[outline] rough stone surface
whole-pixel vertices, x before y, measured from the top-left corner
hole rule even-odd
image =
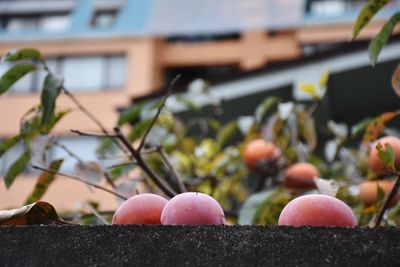
[[[400,266],[400,228],[379,228],[375,229],[361,228],[302,227],[254,226],[166,226],[123,225],[119,226],[24,226],[0,227],[0,266],[232,266]]]

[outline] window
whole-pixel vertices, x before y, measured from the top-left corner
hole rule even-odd
[[[94,14],[93,16],[92,23],[91,23],[94,28],[109,28],[113,26],[116,18],[117,16],[117,10],[97,10]]]
[[[97,138],[83,137],[79,137],[75,138],[62,138],[58,139],[58,142],[66,146],[71,151],[85,161],[98,161],[96,153],[100,140]],[[63,158],[64,161],[60,170],[61,172],[74,173],[77,160],[69,155],[65,150],[57,146],[54,146],[46,155],[46,160],[47,164],[57,159]],[[10,167],[20,156],[24,151],[22,142],[20,142],[6,152],[0,159],[0,176],[4,176]],[[41,166],[46,165],[41,158],[41,150],[47,142],[47,138],[39,138],[33,143],[31,143],[31,163]],[[34,170],[28,167],[27,172],[34,172]],[[108,161],[103,162],[109,164]],[[34,153],[35,150],[37,154]]]
[[[100,142],[98,138],[92,138],[86,137],[82,138],[78,137],[76,138],[63,138],[58,140],[58,142],[64,145],[72,152],[80,158],[85,161],[97,161],[96,150]],[[68,155],[68,153],[60,147],[54,146],[51,155],[52,160],[63,158],[65,158],[60,170],[61,172],[74,173],[75,171],[75,166],[78,161],[74,158]]]
[[[97,91],[101,89],[120,89],[125,83],[125,74],[126,70],[125,57],[121,55],[117,55],[113,56],[101,56],[79,57],[73,57],[65,58],[62,63],[63,74],[65,79],[65,86],[73,91]]]
[[[105,56],[93,56],[53,58],[46,59],[46,62],[51,71],[64,77],[65,85],[69,90],[77,92],[88,92],[104,90],[117,90],[121,88],[125,85],[126,73],[126,58],[122,55],[109,55]],[[43,70],[39,70],[28,74],[13,85],[9,93],[23,93],[35,91],[39,91],[42,87],[45,77],[47,73]],[[10,68],[11,64],[0,62],[0,77]]]
[[[7,25],[6,27],[8,31],[12,32],[16,32],[26,30],[32,30],[37,29],[38,23],[38,22],[37,18],[33,17],[18,17],[16,18],[12,18],[8,20]]]
[[[15,161],[22,155],[23,151],[23,147],[22,143],[16,145],[7,151],[0,159],[0,175],[2,176],[6,174],[8,170]]]
[[[100,57],[76,57],[74,58],[65,58],[63,66],[63,73],[65,80],[65,86],[72,91],[84,90],[87,91],[95,91],[102,87],[103,83],[103,76],[104,58]]]
[[[115,88],[119,88],[123,86],[124,85],[126,70],[125,57],[121,56],[112,56],[114,57],[109,57],[109,61],[107,65],[107,75],[108,79],[107,83],[107,87],[111,89]]]
[[[182,35],[169,37],[167,40],[170,43],[182,43],[180,42],[196,43],[214,41],[235,40],[239,40],[240,38],[240,34],[236,32],[232,32],[234,33],[217,34],[213,34],[193,35]]]
[[[55,15],[53,16],[45,16],[41,18],[40,17],[38,28],[44,31],[48,32],[52,32],[63,31],[68,29],[70,25],[70,19],[68,15]]]
[[[7,31],[11,32],[30,31],[42,30],[48,32],[54,32],[63,31],[69,28],[70,24],[70,16],[66,13],[54,13],[50,14],[44,14],[24,15],[8,16],[10,17],[5,16],[1,18],[0,26],[7,29]]]

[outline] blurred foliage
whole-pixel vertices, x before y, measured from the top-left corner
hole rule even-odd
[[[379,210],[383,199],[382,192],[378,191],[378,202],[370,207],[364,207],[359,198],[358,185],[372,175],[368,165],[369,144],[384,134],[385,124],[398,115],[398,111],[385,113],[375,118],[364,120],[349,130],[348,126],[332,121],[316,126],[315,115],[326,94],[329,72],[324,70],[318,84],[303,83],[299,88],[310,95],[314,101],[309,105],[293,102],[284,102],[275,96],[261,99],[253,114],[236,118],[224,123],[220,120],[222,100],[213,96],[205,83],[200,86],[201,90],[192,90],[186,95],[174,95],[169,97],[193,112],[193,118],[185,122],[166,104],[145,139],[142,157],[151,170],[178,192],[180,178],[188,191],[198,191],[211,195],[221,204],[232,223],[251,224],[276,224],[281,210],[294,197],[318,190],[335,194],[353,208],[361,225],[367,225]],[[39,154],[44,166],[57,171],[61,169],[64,161],[68,158],[76,159],[75,174],[94,184],[108,183],[119,193],[128,197],[138,192],[161,192],[152,181],[144,178],[135,161],[121,150],[110,137],[100,137],[101,141],[97,150],[98,160],[89,162],[63,147],[68,156],[49,163],[46,154],[57,142],[45,141],[39,149],[33,142],[41,135],[50,135],[53,128],[68,111],[57,111],[56,99],[65,89],[61,78],[53,76],[42,60],[40,52],[30,49],[7,55],[8,60],[17,64],[29,64],[35,67],[22,69],[12,67],[0,80],[0,92],[8,91],[13,83],[34,69],[42,68],[49,73],[44,81],[41,102],[27,112],[21,120],[20,133],[0,143],[0,157],[17,144],[23,143],[24,151],[7,172],[5,179],[6,186],[10,187],[19,174],[28,168],[33,154]],[[160,106],[159,100],[134,104],[121,113],[116,125],[129,129],[128,138],[135,148],[143,138]],[[319,170],[321,179],[317,188],[310,190],[283,187],[286,167],[298,162],[309,162]],[[243,159],[247,143],[259,137],[275,144],[279,153],[275,159],[261,159],[252,167],[248,167]],[[110,216],[101,218],[98,205],[92,203],[83,211],[77,210],[72,220],[84,223],[102,223],[110,221]],[[56,176],[41,172],[27,203],[39,201]],[[195,100],[199,94],[212,100],[214,113],[206,117],[198,115],[201,109]],[[383,162],[393,167],[394,150],[390,146],[380,153]],[[391,210],[385,222],[390,225],[398,225],[399,206]],[[348,142],[364,134],[359,146],[347,147]],[[87,208],[97,216],[87,216]]]

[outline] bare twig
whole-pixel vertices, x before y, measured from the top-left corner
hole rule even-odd
[[[161,146],[157,146],[158,150],[159,153],[170,170],[175,178],[175,181],[178,187],[180,192],[179,193],[187,192],[187,191],[183,183],[183,179],[173,166],[169,159],[168,155],[167,155],[164,150]]]
[[[374,227],[376,227],[380,226],[381,223],[384,215],[390,204],[397,193],[399,189],[400,185],[400,175],[398,174],[397,174],[398,176],[396,182],[387,198],[386,199],[375,221]]]
[[[85,207],[97,217],[103,224],[108,225],[110,224],[96,209],[89,204],[86,204]]]
[[[129,151],[131,154],[135,159],[137,163],[146,174],[167,196],[172,197],[176,195],[176,192],[167,185],[147,164],[143,159],[139,151],[134,148],[122,133],[120,129],[117,127],[115,127],[114,130],[120,140],[125,146]]]
[[[57,138],[53,138],[52,141],[53,143],[61,148],[70,156],[76,159],[79,163],[84,164],[84,162],[80,157],[75,154],[69,149],[64,145],[60,143],[55,139]],[[116,189],[116,187],[110,176],[109,177],[108,173],[102,170],[102,174],[106,180],[109,185],[114,189]]]
[[[144,145],[147,137],[149,133],[153,127],[159,116],[163,108],[168,97],[171,95],[172,91],[173,88],[180,77],[180,75],[177,75],[171,82],[166,93],[162,99],[162,100],[159,107],[158,108],[156,114],[150,124],[143,136],[143,137],[137,149],[137,151],[139,151],[140,152]]]
[[[62,149],[70,156],[77,160],[78,162],[83,163],[83,160],[74,153],[64,145],[57,141],[57,140],[54,136],[51,141],[54,144]]]
[[[156,152],[158,152],[158,148],[157,147],[154,147],[146,149],[141,149],[143,150],[139,153],[143,155],[144,154],[148,154]]]
[[[102,171],[102,173],[107,182],[112,188],[116,190],[117,188],[116,186],[112,180],[110,176],[106,171]]]
[[[322,102],[323,98],[322,97],[319,101],[315,102],[307,109],[306,114],[311,117],[317,109],[321,102]]]
[[[325,91],[322,97],[317,101],[316,101],[307,109],[306,114],[311,117],[317,109],[327,96],[328,94],[328,87],[326,87]]]
[[[86,184],[92,186],[96,188],[114,195],[118,197],[123,200],[127,200],[128,199],[124,196],[114,191],[108,189],[99,185],[92,183],[81,178],[76,176],[59,172],[55,170],[51,169],[44,168],[36,165],[31,165],[32,168],[54,174],[72,179]]]
[[[84,132],[77,130],[71,129],[70,131],[73,133],[77,134],[81,136],[97,137],[104,138],[117,138],[117,136],[115,135],[107,134],[91,133]]]

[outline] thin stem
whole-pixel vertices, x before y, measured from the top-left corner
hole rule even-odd
[[[319,100],[318,101],[313,103],[306,112],[307,115],[311,117],[313,114],[315,112],[322,101],[322,100],[323,99]]]
[[[384,215],[390,204],[397,193],[399,189],[400,185],[400,175],[398,175],[396,182],[387,198],[386,199],[377,217],[375,222],[374,227],[376,227],[380,226],[381,223]]]
[[[70,156],[77,160],[78,162],[83,163],[83,160],[75,154],[64,145],[60,143],[55,139],[57,138],[52,138],[51,142],[62,149]]]
[[[108,131],[106,129],[98,119],[82,105],[72,93],[64,87],[63,86],[62,90],[75,104],[78,108],[94,122],[100,129],[105,135],[109,135]]]
[[[181,75],[177,75],[172,81],[170,84],[166,93],[162,99],[162,100],[158,109],[157,110],[156,114],[151,122],[149,126],[146,130],[137,150],[138,151],[140,152],[144,145],[147,137],[149,133],[153,127],[159,116],[161,112],[161,111],[165,105],[165,103],[167,99],[171,94],[174,86],[179,79]]]
[[[92,186],[96,188],[114,195],[115,196],[116,196],[123,200],[127,200],[128,199],[124,196],[114,191],[108,189],[99,185],[92,183],[81,178],[76,176],[59,172],[55,170],[51,169],[44,168],[36,165],[31,165],[32,168],[54,174],[72,179],[86,184]]]
[[[328,88],[327,86],[323,95],[319,100],[315,102],[310,106],[306,112],[307,115],[311,117],[317,109],[319,106],[327,96],[328,94]]]
[[[160,154],[163,159],[165,163],[168,167],[172,173],[174,177],[180,192],[179,193],[187,192],[187,191],[183,183],[183,180],[179,173],[177,171],[173,166],[169,159],[168,155],[167,155],[164,150],[160,145],[158,148],[159,155]]]
[[[89,204],[87,204],[85,205],[87,209],[95,215],[95,217],[97,217],[103,224],[108,225],[110,224],[96,209]]]
[[[71,129],[70,131],[73,133],[77,134],[81,136],[97,137],[104,138],[117,138],[117,136],[115,135],[107,134],[91,133],[84,132],[77,130]]]
[[[144,160],[138,150],[134,149],[132,145],[130,143],[122,133],[120,129],[117,127],[115,127],[114,130],[120,140],[125,146],[126,147],[137,162],[137,163],[141,168],[147,175],[165,194],[170,197],[173,197],[177,194],[166,184],[165,184],[163,180],[152,170],[150,168]]]
[[[53,138],[52,142],[56,145],[63,149],[68,155],[76,159],[79,163],[84,164],[84,162],[80,157],[75,154],[69,149],[64,145],[60,143],[54,138]],[[116,187],[110,176],[109,177],[108,173],[102,170],[102,174],[106,180],[109,185],[114,189],[116,189]]]

